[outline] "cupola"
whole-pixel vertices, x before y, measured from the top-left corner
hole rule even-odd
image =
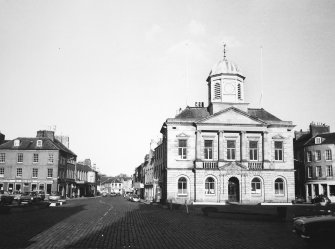
[[[226,57],[226,45],[224,45],[224,54],[223,58],[218,61],[212,68],[207,79],[208,87],[208,96],[209,110],[211,114],[218,112],[231,106],[234,106],[245,111],[246,111],[247,105],[244,100],[244,80],[245,78],[236,64],[230,61]]]

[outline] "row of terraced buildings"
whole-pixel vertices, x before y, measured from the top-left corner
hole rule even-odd
[[[40,130],[35,137],[19,137],[12,140],[5,140],[5,135],[0,133],[0,190],[4,190],[10,192],[18,191],[19,192],[27,192],[41,190],[48,194],[52,192],[58,192],[64,197],[75,197],[93,195],[97,193],[96,188],[98,176],[97,172],[90,164],[90,160],[81,163],[77,162],[77,155],[68,148],[67,143],[61,143],[62,137],[56,138],[53,131],[45,130]]]

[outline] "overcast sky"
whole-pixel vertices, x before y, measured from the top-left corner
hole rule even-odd
[[[206,79],[213,65],[222,58],[223,42],[227,43],[227,58],[239,66],[246,77],[246,99],[252,107],[262,107],[282,120],[293,121],[297,129],[307,129],[311,121],[322,122],[331,125],[331,130],[335,130],[335,72],[334,68],[335,48],[335,1],[331,0],[272,0],[245,1],[239,0],[209,0],[203,1],[169,0],[165,1],[61,0],[0,0],[0,131],[9,139],[20,137],[36,137],[36,131],[56,126],[56,134],[70,136],[70,149],[78,155],[78,161],[89,157],[103,173],[112,176],[122,173],[132,174],[135,168],[142,163],[149,150],[150,140],[160,138],[160,129],[165,119],[174,117],[178,109],[193,106],[196,101],[208,102]],[[261,85],[260,46],[263,46],[263,80]],[[264,96],[260,102],[262,88]]]

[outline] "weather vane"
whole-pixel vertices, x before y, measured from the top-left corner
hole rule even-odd
[[[223,43],[223,48],[224,56],[224,60],[226,60],[226,43]]]

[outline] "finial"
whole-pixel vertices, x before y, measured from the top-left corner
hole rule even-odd
[[[223,44],[224,50],[223,49],[224,54],[224,60],[226,60],[226,43]]]

